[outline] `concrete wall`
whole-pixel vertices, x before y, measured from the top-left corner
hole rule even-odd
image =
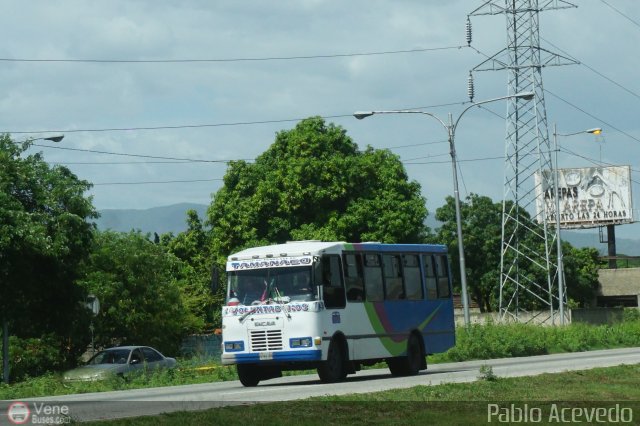
[[[479,310],[470,310],[470,324],[486,324],[487,322],[500,323],[517,322],[548,326],[561,324],[561,319],[558,311],[554,311],[553,322],[549,310],[541,311],[535,311],[524,313],[520,313],[517,321],[513,318],[505,317],[505,322],[501,320],[499,313],[495,312],[489,313],[480,313]],[[464,317],[462,309],[456,309],[454,314],[456,327],[460,327],[464,326]],[[571,310],[565,310],[565,324],[569,324],[571,321]]]
[[[624,308],[616,308],[611,307],[607,308],[583,308],[572,310],[572,318],[575,323],[583,323],[595,325],[612,324],[622,322],[624,318]]]
[[[599,295],[604,296],[638,295],[640,295],[640,268],[625,268],[621,269],[599,269],[599,280],[600,284]]]

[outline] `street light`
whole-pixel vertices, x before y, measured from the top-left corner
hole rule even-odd
[[[463,110],[454,123],[450,112],[448,115],[448,123],[446,123],[435,115],[429,112],[414,110],[360,111],[353,114],[355,118],[362,119],[377,114],[420,114],[432,117],[438,121],[447,131],[452,163],[453,182],[456,216],[457,234],[459,250],[462,299],[465,326],[469,326],[470,322],[469,306],[467,288],[466,271],[462,231],[457,172],[457,166],[455,146],[454,142],[456,129],[461,118],[467,111],[473,107],[488,103],[506,99],[517,98],[527,100],[531,100],[534,96],[534,92],[524,92],[481,101],[472,104]]]
[[[56,143],[61,141],[64,139],[64,135],[55,135],[57,136],[44,137],[29,139],[23,142],[32,142],[40,140],[45,140],[49,141],[56,142]]]
[[[556,209],[555,215],[556,221],[557,262],[559,307],[559,312],[561,320],[561,325],[565,325],[564,302],[564,274],[563,257],[561,241],[560,226],[560,206],[559,183],[558,150],[557,137],[560,136],[564,137],[587,133],[598,135],[602,132],[602,128],[594,128],[566,134],[557,134],[557,124],[554,123],[554,130],[553,134],[554,138],[555,162],[554,173],[555,205]]]
[[[2,330],[2,337],[3,379],[4,383],[9,384],[9,341],[8,332],[9,334],[8,320],[5,315],[3,319]],[[37,140],[46,140],[54,142],[58,142],[63,141],[64,135],[57,135],[55,136],[45,137],[30,139],[23,141],[17,142],[24,144],[29,144]]]

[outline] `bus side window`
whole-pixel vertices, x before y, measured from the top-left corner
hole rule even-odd
[[[362,259],[360,254],[349,254],[343,254],[343,264],[345,268],[345,280],[347,299],[349,301],[364,301],[364,282],[362,266]]]
[[[415,300],[419,300],[424,298],[421,274],[418,255],[412,254],[403,255],[403,273],[405,280],[406,295],[408,299]]]
[[[435,266],[431,255],[423,255],[424,274],[426,283],[427,291],[427,298],[430,300],[438,299],[437,290],[435,270]]]
[[[450,298],[449,275],[449,270],[446,256],[442,255],[436,255],[436,265],[438,281],[438,298]]]
[[[322,275],[323,295],[325,307],[330,308],[344,308],[346,303],[344,287],[342,277],[342,271],[340,259],[340,256],[336,255],[323,255],[322,260]]]
[[[365,261],[364,270],[365,287],[366,301],[382,301],[384,298],[382,270],[380,260],[378,254],[367,253],[364,258]]]
[[[405,298],[405,294],[403,286],[402,272],[401,268],[400,257],[399,255],[383,255],[383,265],[385,281],[386,297],[387,300],[396,300]]]

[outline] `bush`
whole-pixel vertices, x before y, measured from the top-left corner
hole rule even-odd
[[[640,308],[625,308],[623,312],[623,321],[625,322],[629,322],[640,321]]]
[[[522,324],[496,324],[490,323],[485,325],[474,324],[467,328],[458,330],[456,338],[456,346],[447,352],[447,358],[452,361],[461,361],[473,359],[485,359],[548,354],[544,327]]]
[[[9,337],[9,355],[10,378],[12,382],[21,381],[28,377],[34,377],[43,375],[48,372],[62,370],[67,363],[67,357],[61,350],[59,340],[55,335],[51,334],[40,338],[27,338],[23,339],[13,336]],[[0,365],[2,362],[2,354],[0,354]]]
[[[438,359],[442,361],[463,361],[470,360],[539,355],[558,352],[577,352],[597,349],[640,346],[640,320],[628,320],[617,324],[597,326],[579,323],[575,323],[564,327],[548,327],[525,324],[497,324],[489,323],[485,325],[474,324],[466,328],[458,329],[456,335],[456,345]]]

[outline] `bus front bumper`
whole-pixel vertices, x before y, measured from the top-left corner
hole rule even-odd
[[[322,352],[320,349],[314,350],[279,351],[269,351],[249,353],[231,353],[223,352],[222,357],[222,364],[225,365],[249,363],[278,363],[301,362],[317,361],[321,360]]]

